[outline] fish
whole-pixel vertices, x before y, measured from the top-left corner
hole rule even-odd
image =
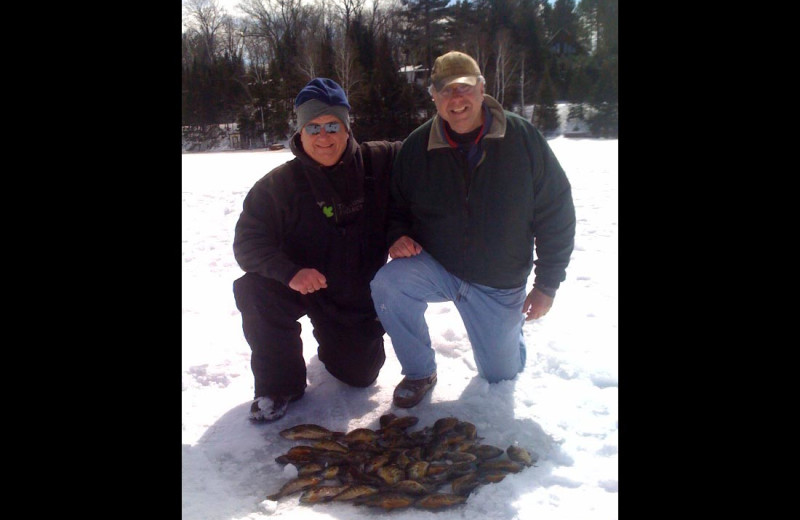
[[[396,429],[386,430],[382,431],[382,436],[376,441],[378,446],[382,449],[402,449],[416,446],[417,443],[406,435],[402,430]]]
[[[358,441],[353,441],[347,444],[347,448],[350,452],[359,451],[375,453],[381,453],[384,451],[381,447],[374,444],[373,442],[361,440],[356,440]]]
[[[275,493],[267,496],[268,500],[276,501],[281,498],[304,490],[308,488],[316,485],[323,481],[321,478],[314,476],[310,477],[298,477],[286,483]]]
[[[467,439],[472,440],[477,439],[477,429],[475,425],[471,423],[464,421],[460,421],[456,428],[455,428],[459,433],[463,433]]]
[[[317,486],[303,491],[299,499],[300,502],[306,504],[310,504],[329,501],[352,486],[349,484],[344,484],[342,485],[333,485]]]
[[[418,446],[411,448],[408,452],[408,456],[413,460],[423,460],[424,456],[423,455],[423,450],[422,446]]]
[[[455,428],[459,424],[460,420],[455,417],[447,417],[445,418],[441,418],[435,421],[433,426],[433,430],[436,435],[441,435]]]
[[[309,462],[298,467],[298,476],[306,476],[315,475],[321,473],[325,468],[323,465],[315,462]]]
[[[409,457],[407,448],[396,452],[395,456],[392,462],[399,467],[405,469],[414,461]]]
[[[327,439],[319,440],[312,445],[313,448],[328,451],[333,451],[341,453],[348,453],[348,447],[340,443],[333,440]]]
[[[418,500],[415,505],[422,508],[435,510],[459,504],[463,504],[467,500],[466,496],[450,493],[432,493]]]
[[[383,453],[371,458],[365,465],[363,470],[367,473],[372,473],[377,471],[381,467],[389,463],[390,457],[390,453]]]
[[[506,451],[508,458],[513,461],[523,464],[526,466],[532,466],[538,459],[538,455],[534,455],[524,448],[510,444]]]
[[[387,429],[396,428],[401,430],[405,430],[410,427],[416,425],[420,419],[418,417],[409,415],[410,416],[406,416],[398,417],[396,416],[384,424],[381,425],[383,429]]]
[[[353,484],[332,498],[333,501],[349,501],[357,498],[379,493],[379,488],[372,486],[360,484]]]
[[[458,462],[450,466],[448,472],[450,477],[459,477],[468,474],[477,472],[477,464],[473,462]]]
[[[371,451],[354,451],[352,450],[345,454],[342,455],[342,460],[340,464],[352,466],[363,466],[369,459],[375,455],[375,453]]]
[[[417,461],[409,464],[406,468],[406,472],[409,479],[416,480],[422,480],[427,474],[428,467],[430,466],[430,463],[426,461]]]
[[[480,444],[474,446],[467,450],[468,452],[476,455],[479,459],[486,460],[496,458],[505,453],[505,450],[492,445],[484,444]]]
[[[450,484],[452,492],[459,495],[468,495],[481,484],[476,473],[469,473],[452,480]]]
[[[506,477],[507,473],[494,471],[496,472],[492,472],[486,473],[481,474],[480,479],[482,482],[493,483],[497,483],[501,481]]]
[[[386,510],[398,509],[408,507],[414,503],[414,498],[410,496],[399,493],[391,492],[382,492],[357,499],[356,503],[360,505],[366,505],[372,507],[380,507]]]
[[[448,451],[447,446],[440,441],[438,441],[426,447],[425,454],[425,459],[431,461],[441,460],[443,457],[445,452]]]
[[[504,460],[493,460],[480,462],[478,465],[478,470],[483,473],[501,471],[499,472],[512,473],[517,473],[523,469],[523,465],[514,461],[502,459]]]
[[[333,465],[334,466],[329,466],[322,470],[318,475],[325,480],[328,480],[336,478],[341,470],[341,466]]]
[[[454,451],[448,451],[443,454],[444,458],[453,462],[471,462],[475,461],[479,458],[474,454],[466,452]]]
[[[298,424],[298,425],[285,429],[279,432],[280,436],[286,439],[293,440],[315,440],[336,438],[344,435],[343,432],[336,432],[315,424]]]
[[[378,434],[374,431],[370,429],[366,428],[357,428],[345,434],[341,440],[348,444],[352,442],[359,441],[366,441],[370,442],[374,441],[378,438]]]
[[[398,418],[398,416],[393,413],[383,414],[379,419],[379,423],[381,427],[381,428],[385,428],[394,420]]]
[[[309,463],[298,467],[298,476],[318,476],[324,480],[328,480],[336,478],[341,470],[341,466],[337,465],[326,466],[315,462],[313,463]]]
[[[427,486],[415,480],[405,479],[406,480],[401,480],[393,484],[390,489],[395,492],[411,495],[425,495],[430,493],[431,489]]]
[[[275,459],[275,460],[281,464],[292,463],[303,463],[314,462],[316,454],[314,449],[310,446],[301,445],[299,446],[295,446],[291,448],[284,454]]]
[[[383,479],[387,484],[395,484],[400,481],[405,479],[405,471],[397,466],[393,465],[386,465],[377,469],[377,475]]]
[[[458,446],[467,439],[465,434],[462,434],[453,432],[445,435],[440,441],[440,445],[444,446],[448,449],[454,446]]]
[[[313,454],[311,460],[327,466],[334,465],[338,465],[346,463],[351,454],[334,451],[317,449]]]
[[[412,446],[421,448],[435,441],[437,437],[434,432],[432,427],[426,427],[421,430],[414,432],[407,433],[408,441]]]
[[[352,466],[348,466],[344,473],[338,478],[344,482],[365,484],[380,488],[385,485],[385,481],[377,475],[363,472],[358,467]]]
[[[449,480],[451,475],[450,471],[451,469],[451,465],[437,462],[430,464],[427,468],[426,475],[424,480],[431,483],[442,482]]]
[[[468,452],[475,447],[479,445],[477,441],[468,439],[463,441],[457,445],[451,447],[451,451]]]

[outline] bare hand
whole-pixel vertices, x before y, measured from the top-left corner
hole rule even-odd
[[[526,314],[526,321],[529,321],[540,318],[547,314],[553,304],[554,298],[547,295],[536,289],[532,289],[525,299],[523,306],[523,313]]]
[[[415,256],[421,252],[422,248],[419,244],[409,237],[404,235],[397,239],[389,249],[389,254],[392,259]]]
[[[295,276],[289,281],[289,287],[305,295],[306,294],[312,293],[318,290],[327,288],[327,282],[325,276],[315,269],[311,268],[303,268],[295,274]]]

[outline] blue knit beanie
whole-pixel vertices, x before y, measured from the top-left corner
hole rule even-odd
[[[300,91],[295,100],[294,106],[297,117],[297,130],[299,131],[310,121],[322,115],[332,115],[340,120],[350,133],[349,114],[351,107],[341,86],[331,79],[325,78],[314,78]]]

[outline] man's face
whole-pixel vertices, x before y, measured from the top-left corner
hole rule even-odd
[[[433,90],[433,99],[439,115],[448,122],[451,128],[458,133],[467,133],[481,126],[482,122],[482,107],[484,91],[484,85],[480,81],[474,86],[456,83],[447,86],[440,91]]]
[[[324,166],[332,166],[339,161],[347,145],[348,135],[345,125],[336,117],[331,115],[322,115],[308,122],[301,132],[301,141],[303,148],[308,155],[317,162]],[[326,123],[337,123],[339,127],[338,131],[334,133],[329,133],[325,128]],[[320,125],[319,133],[312,135],[308,132],[309,125]]]

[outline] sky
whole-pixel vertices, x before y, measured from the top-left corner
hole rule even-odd
[[[251,423],[247,417],[253,394],[253,380],[249,365],[250,355],[232,293],[232,282],[243,274],[232,255],[233,230],[248,190],[261,177],[293,156],[288,150],[182,154],[182,520],[327,519],[353,520],[373,518],[375,510],[346,503],[300,504],[298,493],[274,501],[265,499],[298,474],[294,465],[281,465],[274,460],[300,442],[283,439],[278,432],[297,424],[312,423],[343,433],[358,428],[378,429],[382,414],[413,415],[420,421],[410,431],[433,425],[438,418],[455,417],[474,424],[483,442],[503,449],[515,444],[539,455],[538,463],[497,483],[481,486],[461,505],[435,513],[415,508],[392,511],[391,519],[578,520],[615,520],[618,516],[618,140],[572,139],[561,136],[548,140],[572,184],[577,220],[575,249],[550,314],[523,326],[528,349],[526,367],[514,380],[490,384],[478,376],[462,320],[451,303],[431,304],[426,313],[440,379],[427,398],[410,410],[392,406],[392,391],[403,377],[389,337],[385,336],[386,361],[373,387],[354,389],[333,378],[319,362],[308,318],[300,319],[309,379],[304,398],[290,405],[286,416],[274,423]]]

